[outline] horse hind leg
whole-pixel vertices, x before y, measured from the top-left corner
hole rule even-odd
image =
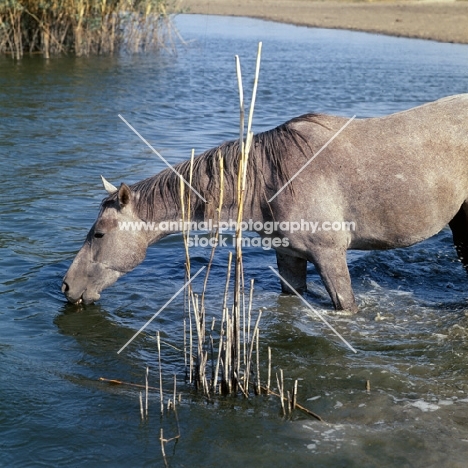
[[[351,282],[346,260],[346,249],[341,250],[334,248],[322,248],[317,250],[309,256],[308,260],[314,264],[322,279],[329,294],[335,308],[340,313],[344,315],[351,315],[358,311],[351,285]],[[307,260],[276,251],[279,274],[297,291],[303,294],[307,289],[306,279],[307,269]],[[293,293],[293,291],[282,281],[282,293]]]
[[[307,288],[306,277],[307,279],[307,260],[302,258],[297,257],[276,251],[277,262],[279,273],[299,294],[306,292]],[[281,281],[282,292],[288,294],[292,294],[294,293],[288,285],[283,281]]]
[[[449,227],[450,227],[452,231],[454,244],[459,258],[466,272],[468,273],[468,202],[465,202],[455,216],[449,223]]]

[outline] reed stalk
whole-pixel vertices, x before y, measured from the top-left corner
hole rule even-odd
[[[249,300],[248,307],[248,311],[247,315],[248,323],[246,323],[245,306],[243,310],[243,345],[244,361],[244,365],[246,365],[247,358],[247,354],[248,338],[250,335],[250,322],[253,300],[254,285],[254,281],[255,280],[251,279],[250,284]],[[246,326],[247,328],[247,336],[246,333]]]
[[[189,281],[191,276],[191,268],[189,248],[188,242],[190,234],[191,204],[190,193],[186,203],[185,188],[185,180],[180,176],[180,198],[181,214],[183,225],[183,237],[186,261],[185,266],[186,270],[185,275],[185,282]],[[184,299],[185,303],[183,308],[187,312],[184,318],[184,343],[186,370],[187,368],[186,327],[187,317],[189,322],[189,349],[188,353],[189,365],[189,369],[188,373],[189,377],[189,383],[191,384],[194,373],[193,350],[193,341],[192,306],[192,285],[189,285],[185,292]],[[192,148],[189,178],[189,184],[192,185],[194,153],[196,152]]]
[[[165,467],[167,468],[169,466],[167,460],[165,450],[165,444],[166,440],[164,438],[164,432],[162,426],[160,429],[160,436],[161,450]]]
[[[222,317],[220,331],[218,351],[218,358],[216,364],[212,385],[212,390],[216,391],[220,366],[222,361],[223,351],[225,348],[225,331],[226,329],[225,324],[227,320],[227,316],[228,312],[227,306],[229,287],[230,278],[232,261],[232,253],[229,251],[228,260],[227,273],[226,278],[225,289],[223,298],[222,313]]]
[[[161,417],[164,413],[164,403],[163,390],[162,373],[161,356],[160,335],[159,330],[157,333],[157,345],[158,353],[159,375],[159,380],[160,386],[159,384],[160,398],[160,409]]]
[[[148,385],[149,371],[149,367],[146,367],[145,380],[145,415],[147,419],[148,417],[148,398],[149,394]]]
[[[284,416],[286,416],[286,411],[284,403],[285,398],[284,393],[284,384],[283,371],[284,370],[280,369],[280,377],[278,377],[278,374],[276,374],[278,389],[280,397],[283,417]]]
[[[250,348],[248,352],[248,358],[247,363],[246,370],[250,371],[250,370],[252,366],[252,360],[253,350],[256,343],[257,345],[257,337],[259,333],[259,325],[262,314],[260,310],[253,330],[252,336],[253,337],[249,338]],[[248,389],[249,383],[250,372],[246,372],[245,376],[246,386]],[[258,353],[258,347],[257,349],[257,355]]]
[[[242,235],[241,224],[243,217],[245,187],[244,180],[244,171],[246,168],[246,155],[244,141],[244,114],[245,116],[242,76],[239,56],[236,55],[236,69],[238,77],[240,115],[239,138],[239,157],[238,168],[237,191],[237,213],[235,237],[236,241],[235,248],[236,257],[235,258],[235,272],[234,295],[234,315],[233,313],[234,324],[235,340],[240,341],[239,334],[240,330],[238,313],[240,308],[241,301],[240,300],[241,290],[243,290],[241,282],[242,258]],[[238,354],[233,356],[237,365],[238,361]]]
[[[298,381],[296,378],[294,385],[294,390],[293,388],[291,407],[293,411],[296,408],[297,402],[298,383]]]
[[[256,340],[256,380],[255,391],[256,395],[259,395],[261,391],[260,372],[260,357],[259,336],[259,330],[257,327]]]
[[[270,393],[271,377],[271,347],[268,347],[268,371],[267,378],[266,393],[268,394]]]
[[[219,184],[219,196],[218,205],[216,211],[216,224],[217,226],[212,234],[212,238],[214,238],[212,245],[209,261],[207,266],[205,278],[203,286],[202,295],[202,306],[206,302],[204,301],[209,277],[217,246],[219,241],[219,225],[221,221],[221,216],[224,199],[224,159],[222,154],[219,150],[218,155],[218,160],[220,177]],[[192,156],[193,159],[193,153]]]
[[[141,419],[143,422],[145,419],[143,403],[143,395],[141,391],[139,394],[140,409],[140,413]]]

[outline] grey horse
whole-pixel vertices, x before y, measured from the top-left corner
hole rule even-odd
[[[337,310],[353,313],[357,310],[346,260],[347,249],[370,250],[406,247],[433,236],[448,224],[452,230],[455,247],[463,266],[468,269],[468,93],[449,97],[408,110],[383,117],[350,120],[340,117],[310,113],[293,119],[271,130],[255,135],[251,149],[247,174],[244,219],[262,223],[271,229],[256,229],[263,239],[269,239],[275,247],[283,292],[305,291],[307,262],[315,265]],[[71,303],[91,303],[99,299],[101,291],[142,262],[148,247],[172,231],[147,227],[181,219],[180,182],[182,176],[188,182],[192,170],[193,178],[190,193],[193,221],[213,219],[219,201],[220,185],[220,158],[223,158],[224,193],[221,220],[235,219],[236,210],[239,143],[234,141],[209,150],[194,159],[193,168],[188,160],[163,172],[130,186],[122,183],[118,189],[103,179],[109,196],[103,200],[98,217],[63,280],[62,291]],[[147,229],[121,229],[128,222],[144,223]],[[333,229],[343,223],[355,229]],[[315,230],[307,229],[306,221],[315,226]],[[287,229],[300,223],[301,229]]]

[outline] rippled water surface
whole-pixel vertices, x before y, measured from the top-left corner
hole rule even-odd
[[[283,368],[287,387],[299,378],[299,402],[325,419],[323,424],[299,412],[282,419],[277,398],[219,399],[209,405],[184,386],[184,362],[179,349],[182,345],[182,300],[175,300],[123,354],[116,351],[182,286],[184,255],[180,236],[170,237],[149,249],[145,263],[104,292],[98,304],[79,309],[66,304],[60,292],[61,279],[96,216],[103,192],[98,175],[103,174],[111,181],[132,183],[160,171],[164,164],[117,118],[120,112],[172,163],[189,157],[192,146],[199,152],[238,135],[238,107],[234,54],[241,55],[245,86],[250,89],[258,40],[263,40],[263,56],[254,123],[255,132],[268,129],[308,110],[360,117],[381,115],[468,90],[468,47],[349,32],[301,28],[246,19],[181,15],[175,22],[187,44],[177,46],[177,52],[135,57],[43,59],[31,56],[18,63],[0,57],[0,414],[0,465],[5,466],[163,466],[159,439],[161,426],[167,439],[177,433],[175,417],[159,418],[157,391],[150,395],[150,419],[141,423],[137,389],[100,383],[100,377],[143,383],[146,364],[155,370],[157,361],[155,330],[162,332],[165,386],[170,389],[172,374],[177,372],[182,400],[178,411],[181,439],[166,446],[170,466],[253,466],[382,467],[431,466],[464,467],[468,456],[467,278],[456,258],[448,230],[410,249],[349,255],[350,269],[361,310],[357,318],[340,318],[328,313],[328,319],[359,352],[354,355],[295,298],[280,296],[277,281],[267,268],[275,261],[273,253],[251,248],[245,254],[246,277],[255,279],[254,309],[263,308],[261,344],[272,348],[274,369]],[[331,309],[329,299],[313,268],[309,267],[309,302],[327,314]],[[224,285],[225,258],[216,259],[211,289],[212,315],[219,316],[216,304]],[[194,251],[193,268],[207,263],[207,250]],[[158,386],[158,378],[150,375],[150,385]]]

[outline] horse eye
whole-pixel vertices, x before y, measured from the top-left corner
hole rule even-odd
[[[104,237],[104,233],[98,232],[97,231],[94,235],[94,238],[98,238],[99,239],[103,237]]]

